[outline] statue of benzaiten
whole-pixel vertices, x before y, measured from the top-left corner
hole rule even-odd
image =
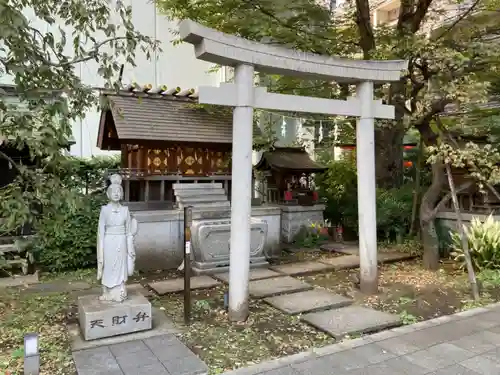
[[[122,179],[120,175],[114,173],[109,179],[111,183],[107,189],[107,196],[109,203],[101,207],[98,226],[97,243],[97,260],[98,264],[97,279],[101,280],[102,288],[102,294],[98,299],[102,301],[117,302],[123,302],[127,297],[126,283],[129,276],[133,275],[135,263],[135,258],[134,237],[137,232],[137,222],[131,215],[127,206],[123,206],[120,202],[123,197]]]

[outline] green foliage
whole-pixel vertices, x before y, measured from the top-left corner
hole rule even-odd
[[[337,161],[328,162],[328,171],[316,177],[316,183],[319,188],[320,195],[327,200],[325,216],[333,225],[342,224],[346,232],[357,233],[358,227],[357,184],[357,177],[355,161],[348,159]],[[413,194],[413,186],[409,184],[397,189],[377,189],[377,225],[379,238],[384,240],[393,239],[407,232],[410,224]]]
[[[114,169],[118,167],[118,159],[113,157],[88,159],[68,158],[63,164],[65,168],[54,172],[58,175],[66,189],[73,192],[78,199],[75,208],[65,207],[63,202],[59,211],[50,211],[42,215],[36,223],[34,239],[31,248],[38,266],[50,271],[59,271],[96,265],[96,237],[100,206],[106,203],[104,175],[108,169]],[[68,206],[73,203],[65,202]]]
[[[328,236],[327,229],[322,223],[312,223],[307,227],[302,227],[299,231],[295,237],[293,241],[296,246],[306,248],[317,248],[321,244],[328,240]]]
[[[494,269],[485,269],[483,270],[477,274],[477,278],[481,281],[484,288],[492,288],[499,287],[500,285],[500,270]]]
[[[468,240],[470,254],[472,259],[472,263],[475,270],[496,269],[500,269],[500,222],[494,220],[491,214],[483,223],[477,216],[472,219],[470,227],[464,226],[464,230]],[[460,234],[456,232],[451,234],[453,252],[452,255],[459,264],[462,269],[466,269],[465,257],[461,242]]]
[[[67,187],[68,179],[61,177],[58,172],[66,169],[64,164],[68,161],[60,148],[68,145],[74,121],[84,117],[88,110],[100,104],[92,87],[85,85],[78,74],[78,64],[93,63],[97,65],[95,75],[102,78],[106,87],[119,88],[118,76],[122,63],[134,66],[135,53],[144,53],[147,57],[158,48],[158,42],[136,31],[132,22],[132,8],[119,1],[111,7],[107,0],[66,0],[9,0],[0,4],[0,80],[14,82],[14,95],[0,94],[0,140],[20,149],[28,149],[30,158],[36,163],[36,168],[28,168],[16,162],[0,151],[0,158],[7,159],[18,173],[15,182],[0,190],[0,225],[4,231],[10,232],[25,224],[37,225],[42,207],[44,215],[52,216],[64,211],[77,211],[81,193]]]
[[[391,189],[387,190],[381,189],[377,189],[377,224],[379,235],[387,239],[391,239],[402,236],[408,232],[411,218],[413,194],[413,187],[411,184],[407,184],[398,189]]]
[[[327,202],[325,213],[325,217],[334,225],[342,224],[347,228],[353,228],[355,233],[357,233],[357,177],[355,161],[351,159],[345,159],[337,161],[332,160],[325,165],[329,168],[324,173],[316,176],[315,182],[319,190],[320,196],[326,198]]]
[[[408,325],[417,323],[419,320],[417,317],[410,313],[405,310],[399,314],[400,316],[401,321],[404,325]]]

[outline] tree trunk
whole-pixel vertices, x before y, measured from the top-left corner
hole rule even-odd
[[[413,195],[412,210],[411,221],[409,233],[409,236],[411,236],[415,233],[415,229],[417,226],[417,212],[420,195],[421,186],[421,174],[423,154],[423,142],[421,138],[419,145],[418,155],[415,168],[415,179]]]
[[[405,131],[401,120],[395,121],[393,126],[389,128],[386,127],[376,128],[375,135],[376,159],[376,171],[377,187],[382,188],[396,188],[401,186],[403,182],[403,139]]]
[[[421,231],[421,237],[424,250],[423,257],[423,264],[424,268],[431,270],[435,270],[439,269],[439,243],[434,219],[428,221],[421,221],[420,229]]]
[[[424,250],[423,259],[423,264],[425,268],[432,270],[437,270],[439,267],[439,246],[435,224],[436,208],[441,195],[444,181],[444,165],[438,161],[432,165],[432,181],[431,185],[424,194],[421,201],[420,210],[420,227]]]

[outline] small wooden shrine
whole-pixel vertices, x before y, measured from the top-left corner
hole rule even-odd
[[[318,202],[318,195],[314,190],[312,184],[312,174],[324,172],[327,168],[312,160],[306,150],[302,148],[288,147],[277,147],[271,151],[264,152],[260,160],[255,166],[255,170],[263,174],[263,185],[264,199],[267,203],[286,204],[312,205]]]
[[[500,209],[500,201],[494,193],[487,187],[480,189],[475,180],[466,169],[452,167],[452,174],[454,182],[456,188],[461,190],[456,192],[460,208],[463,212],[478,213],[484,213],[488,214],[492,212],[498,212]],[[451,134],[457,142],[459,147],[464,147],[467,143],[472,142],[480,146],[488,145],[488,136],[484,135],[465,135],[458,132],[451,132]],[[443,207],[443,211],[454,211],[451,199]],[[448,192],[450,188],[446,182],[445,191]]]
[[[222,182],[229,197],[231,173],[230,158],[232,143],[232,113],[217,108],[208,110],[197,105],[197,95],[193,89],[183,91],[178,88],[168,89],[164,86],[153,90],[150,85],[143,88],[132,86],[120,92],[101,92],[102,107],[97,146],[102,150],[121,150],[120,173],[124,180],[125,200],[136,209],[170,209],[175,200],[173,189],[173,183]]]

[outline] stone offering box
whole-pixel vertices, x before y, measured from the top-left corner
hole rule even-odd
[[[194,220],[191,227],[193,262],[193,272],[196,274],[208,273],[225,270],[229,265],[230,239],[231,219],[225,219],[209,220],[201,219],[199,220]],[[250,245],[250,262],[253,267],[268,265],[264,252],[268,231],[268,226],[265,221],[255,218],[251,218]]]
[[[126,301],[121,303],[105,302],[99,301],[96,295],[83,296],[78,298],[78,309],[80,329],[85,340],[92,340],[152,329],[152,312],[151,303],[143,296],[137,293],[131,293]]]

